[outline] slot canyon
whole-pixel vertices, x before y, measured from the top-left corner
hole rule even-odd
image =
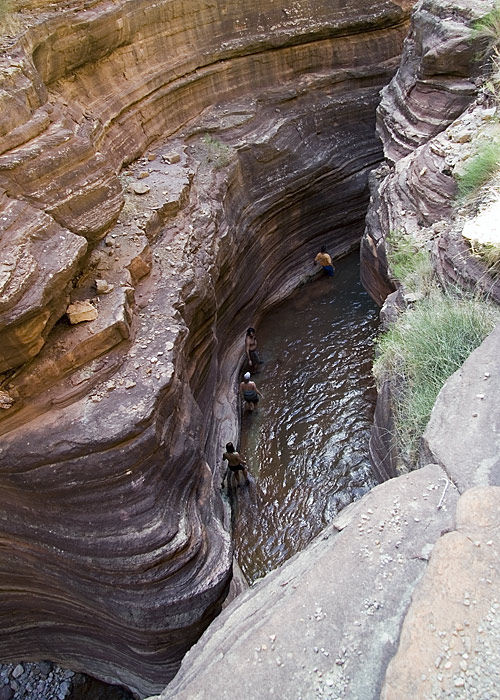
[[[241,417],[237,399],[245,332],[314,275],[312,260],[325,241],[334,260],[360,252],[361,281],[387,323],[404,296],[388,272],[386,238],[395,229],[428,239],[437,276],[459,286],[484,289],[498,304],[500,287],[468,249],[461,235],[453,171],[467,152],[471,132],[494,128],[493,109],[481,90],[484,69],[475,23],[494,8],[494,0],[240,0],[12,0],[0,53],[0,430],[1,538],[0,657],[2,663],[47,660],[127,690],[138,698],[345,698],[355,700],[445,697],[479,699],[498,686],[500,578],[498,391],[498,327],[443,387],[422,440],[418,469],[401,474],[391,447],[389,383],[380,385],[369,449],[376,486],[346,508],[302,551],[248,588],[234,574],[230,502],[221,490],[223,446],[240,434]],[[460,641],[469,656],[451,659],[451,649]]]

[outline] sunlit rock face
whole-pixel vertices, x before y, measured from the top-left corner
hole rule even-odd
[[[20,18],[28,28],[19,41],[7,40],[1,60],[0,181],[3,258],[0,293],[1,448],[0,461],[3,536],[0,657],[5,660],[46,658],[130,688],[141,695],[159,691],[173,676],[185,652],[219,610],[231,577],[231,546],[224,506],[219,494],[221,445],[238,434],[235,389],[245,327],[312,272],[312,257],[323,243],[337,256],[357,246],[368,199],[367,174],[383,157],[374,129],[379,92],[395,72],[412,2],[322,2],[217,4],[132,1],[37,4],[36,16],[27,8]],[[65,315],[69,302],[83,302],[84,316]]]

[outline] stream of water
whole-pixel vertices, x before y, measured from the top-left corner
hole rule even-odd
[[[376,395],[371,371],[374,339],[378,325],[378,309],[359,282],[359,256],[355,252],[337,262],[335,277],[321,276],[296,291],[291,297],[268,313],[257,329],[259,348],[264,364],[252,377],[264,396],[254,414],[243,414],[240,452],[246,459],[255,483],[240,487],[234,502],[234,531],[236,555],[246,578],[251,582],[271,571],[308,544],[342,508],[368,491],[376,483],[368,462],[368,442]]]

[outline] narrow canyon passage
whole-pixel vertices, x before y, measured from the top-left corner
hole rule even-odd
[[[374,339],[378,323],[378,309],[359,283],[358,252],[336,261],[336,273],[333,279],[321,276],[297,290],[290,298],[269,312],[257,328],[259,345],[264,365],[253,377],[264,396],[256,413],[243,415],[241,449],[256,483],[238,489],[234,501],[234,531],[236,555],[243,572],[250,583],[274,569],[291,556],[305,547],[342,508],[368,491],[375,483],[368,461],[368,441],[375,400],[375,390],[371,372]]]

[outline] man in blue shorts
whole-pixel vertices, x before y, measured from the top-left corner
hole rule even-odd
[[[316,256],[314,260],[315,263],[319,263],[326,274],[331,278],[334,274],[335,269],[332,263],[332,260],[330,256],[327,252],[325,247],[323,246],[320,252]]]

